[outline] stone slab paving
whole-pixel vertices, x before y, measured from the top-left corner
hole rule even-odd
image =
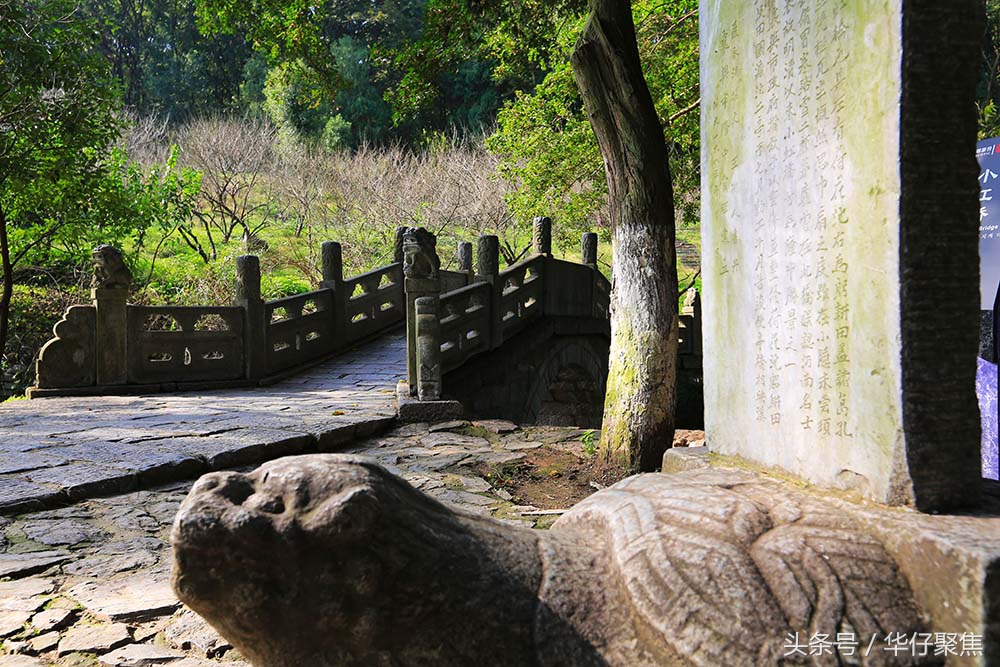
[[[405,340],[402,333],[392,333],[295,377],[269,387],[140,396],[71,397],[8,402],[0,405],[0,515],[57,507],[86,498],[129,491],[179,479],[192,479],[207,471],[259,462],[287,454],[327,451],[390,426],[395,413],[395,384],[405,377]]]
[[[169,529],[178,507],[193,482],[183,481],[119,495],[86,500],[70,506],[0,518],[0,667],[52,666],[67,667],[120,667],[167,664],[173,667],[248,667],[247,663],[199,617],[178,602],[168,586],[171,557],[168,541]],[[525,457],[525,445],[548,443],[580,455],[583,431],[556,427],[527,427],[521,430],[508,422],[488,421],[473,429],[460,420],[433,429],[427,424],[413,424],[352,444],[346,451],[369,456],[439,500],[465,510],[528,526],[547,525],[552,517],[529,506],[516,506],[507,492],[495,488],[474,469],[483,462],[502,464]]]

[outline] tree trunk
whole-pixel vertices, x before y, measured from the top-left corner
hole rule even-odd
[[[9,315],[13,289],[13,267],[11,259],[7,230],[7,218],[1,206],[0,208],[0,278],[2,278],[2,288],[0,288],[0,362],[4,358],[8,336],[9,324]],[[2,377],[4,369],[4,364],[0,363],[0,392],[2,392]]]
[[[663,452],[672,444],[674,426],[678,325],[674,204],[667,148],[655,108],[642,73],[629,1],[625,0],[589,0],[590,16],[571,57],[572,68],[605,163],[609,192],[613,261],[611,304],[611,354],[600,451],[605,461],[632,470],[652,471],[660,467]]]

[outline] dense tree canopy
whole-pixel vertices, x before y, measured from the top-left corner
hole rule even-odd
[[[62,266],[77,266],[98,242],[117,242],[127,236],[139,234],[184,199],[183,192],[195,190],[198,185],[190,174],[182,178],[173,160],[157,173],[148,173],[129,163],[122,150],[113,148],[121,126],[120,101],[109,61],[99,52],[99,28],[69,0],[0,0],[0,121],[0,312],[0,352],[4,351],[14,281],[18,274],[57,274]]]

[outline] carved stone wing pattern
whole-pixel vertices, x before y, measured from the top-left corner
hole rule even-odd
[[[825,506],[798,494],[784,494],[779,487],[736,472],[709,471],[674,475],[646,475],[630,478],[583,502],[557,522],[553,530],[601,525],[636,612],[664,641],[696,665],[846,665],[837,654],[786,656],[789,633],[798,632],[805,642],[816,633],[827,634],[831,641],[840,633],[852,633],[860,645],[858,651],[866,649],[873,634],[879,635],[870,664],[923,664],[908,654],[885,653],[879,643],[888,631],[912,635],[922,627],[909,587],[885,549],[874,539]]]

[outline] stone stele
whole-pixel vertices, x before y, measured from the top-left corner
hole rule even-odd
[[[713,451],[784,469],[818,484],[855,490],[879,502],[936,510],[973,506],[979,491],[979,442],[975,388],[978,187],[975,158],[976,118],[973,104],[982,31],[982,3],[970,0],[940,3],[893,0],[703,0],[699,17],[701,33],[705,406],[707,442]]]
[[[448,509],[363,457],[325,454],[285,458],[268,463],[251,473],[223,472],[203,476],[183,503],[171,532],[175,558],[173,585],[178,596],[259,667],[379,665],[611,666],[696,665],[707,666],[819,664],[804,656],[786,656],[789,634],[851,633],[864,649],[875,636],[876,664],[934,664],[935,659],[881,651],[886,630],[909,634],[925,631],[926,618],[897,563],[867,522],[818,498],[742,471],[696,470],[674,475],[652,474],[629,478],[580,502],[548,531],[511,527],[495,520]]]

